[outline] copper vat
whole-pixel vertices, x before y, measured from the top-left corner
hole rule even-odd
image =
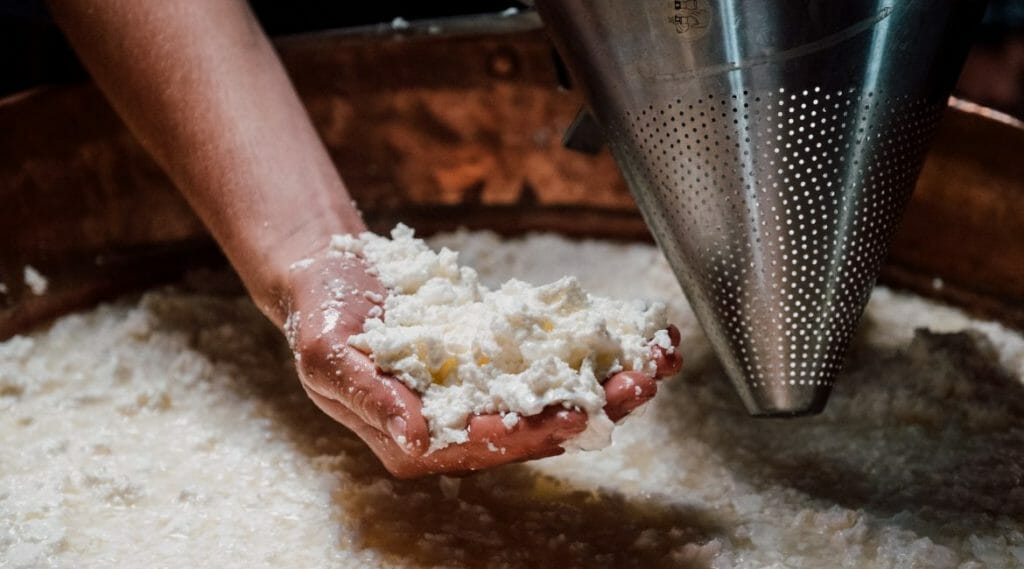
[[[623,240],[648,240],[648,233],[609,153],[582,155],[562,148],[561,136],[581,104],[580,94],[559,87],[559,71],[539,21],[528,14],[512,17],[470,18],[422,23],[400,31],[384,26],[289,37],[276,42],[281,56],[348,185],[372,227],[383,230],[400,219],[426,233],[463,226],[490,229],[506,234],[540,231]],[[0,295],[0,340],[19,333],[49,318],[123,292],[172,279],[191,266],[223,262],[202,225],[91,84],[37,90],[0,100],[0,280],[8,290]],[[961,100],[951,102],[884,270],[882,282],[964,307],[973,313],[1024,328],[1024,124]],[[28,264],[50,279],[46,294],[35,296],[22,278]]]

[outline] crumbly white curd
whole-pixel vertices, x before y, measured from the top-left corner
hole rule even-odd
[[[459,233],[430,239],[431,246],[459,249],[461,262],[476,269],[482,283],[493,288],[513,277],[543,283],[571,274],[591,293],[622,299],[645,297],[666,303],[670,321],[680,326],[685,364],[682,376],[662,383],[660,394],[618,429],[610,447],[506,467],[461,479],[393,480],[358,438],[320,412],[304,395],[286,342],[245,298],[208,279],[153,291],[66,316],[23,336],[0,343],[0,568],[68,567],[367,568],[758,568],[1007,569],[1024,566],[1024,339],[1019,333],[919,298],[880,288],[873,294],[847,365],[822,416],[790,420],[749,419],[715,359],[661,254],[654,248],[538,235],[508,241],[487,233]]]
[[[389,292],[381,315],[367,319],[363,333],[350,337],[349,344],[371,355],[378,367],[392,374],[423,396],[423,412],[431,431],[431,450],[468,441],[467,422],[471,415],[500,413],[511,428],[519,417],[537,415],[552,404],[584,411],[588,414],[587,429],[571,441],[573,447],[591,450],[609,445],[613,424],[602,409],[606,402],[602,383],[618,371],[637,371],[653,376],[657,368],[652,356],[653,343],[672,349],[667,335],[664,303],[638,300],[615,300],[589,295],[575,277],[567,276],[538,287],[514,278],[493,290],[481,284],[474,268],[458,266],[456,252],[444,246],[436,253],[408,227],[400,224],[391,233],[391,239],[367,232],[357,236],[336,236],[332,242],[334,252],[360,255],[369,263]]]

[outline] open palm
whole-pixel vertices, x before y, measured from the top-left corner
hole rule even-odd
[[[320,409],[362,437],[393,475],[406,478],[438,473],[463,473],[515,462],[556,455],[565,451],[559,445],[586,429],[586,413],[553,406],[536,415],[522,418],[513,428],[507,428],[497,414],[471,416],[468,425],[469,441],[428,453],[430,432],[422,411],[420,396],[394,377],[379,370],[368,356],[347,344],[348,337],[363,331],[364,321],[386,295],[386,290],[361,259],[324,253],[292,272],[292,307],[286,331],[296,356],[299,374],[305,390]],[[682,363],[677,351],[654,347],[658,370],[656,378],[637,372],[621,372],[605,381],[606,413],[615,422],[654,396],[657,390],[656,379],[676,372]],[[674,344],[678,346],[679,332],[673,327],[668,328]]]

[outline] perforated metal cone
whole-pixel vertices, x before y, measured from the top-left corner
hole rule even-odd
[[[985,2],[956,1],[898,2],[647,0],[538,0],[537,7],[577,83],[581,86],[644,216],[680,281],[704,329],[749,412],[771,416],[816,413],[823,408],[923,160],[929,136],[945,105]]]

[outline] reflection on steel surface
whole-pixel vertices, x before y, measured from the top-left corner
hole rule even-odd
[[[705,2],[590,0],[538,0],[537,7],[576,81],[583,90],[647,222],[675,272],[747,409],[754,415],[785,416],[818,412],[823,408],[922,163],[930,136],[944,109],[984,5],[984,1],[886,2],[866,0],[849,2],[730,0]],[[681,29],[677,17],[684,12],[705,30]]]

